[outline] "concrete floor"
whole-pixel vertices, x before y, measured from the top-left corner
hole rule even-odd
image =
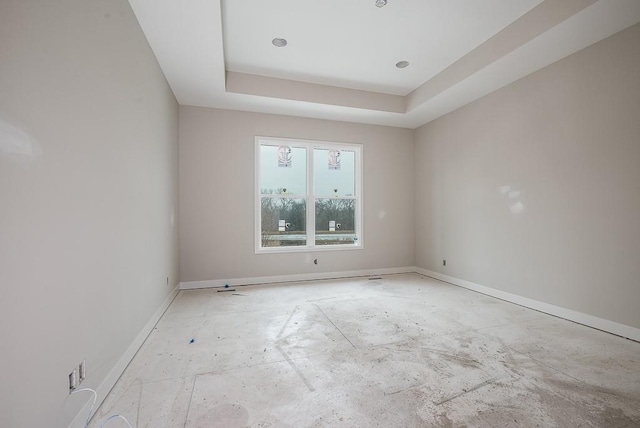
[[[443,426],[496,427],[623,427],[640,426],[640,343],[634,342],[415,274],[385,276],[377,281],[364,278],[236,288],[237,292],[219,293],[211,289],[180,292],[94,417],[92,427],[112,413],[121,413],[138,427],[420,427]],[[116,419],[108,427],[126,426]]]

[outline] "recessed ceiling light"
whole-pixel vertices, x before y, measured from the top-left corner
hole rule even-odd
[[[272,44],[277,47],[283,47],[287,46],[287,40],[283,38],[275,38],[272,40]]]
[[[409,62],[407,61],[398,61],[400,62],[396,63],[396,67],[401,69],[409,66]]]
[[[375,4],[379,9],[387,4],[387,0],[376,0]]]

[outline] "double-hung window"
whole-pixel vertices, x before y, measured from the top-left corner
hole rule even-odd
[[[256,252],[261,253],[362,248],[362,145],[265,137],[256,137],[255,165],[256,223]]]

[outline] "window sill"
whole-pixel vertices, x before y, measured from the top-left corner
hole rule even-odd
[[[255,254],[263,255],[264,254],[271,254],[294,253],[312,253],[321,252],[344,251],[349,251],[360,250],[364,249],[363,245],[359,244],[358,245],[326,246],[304,247],[272,247],[256,249]]]

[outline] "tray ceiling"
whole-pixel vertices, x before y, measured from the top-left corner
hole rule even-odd
[[[631,0],[389,0],[384,7],[376,7],[375,0],[330,0],[307,2],[296,0],[192,0],[185,2],[170,0],[130,0],[131,5],[179,104],[415,128],[640,21],[640,1]],[[274,38],[286,38],[287,46],[278,48],[271,43]],[[409,61],[408,68],[396,68],[398,61]]]

